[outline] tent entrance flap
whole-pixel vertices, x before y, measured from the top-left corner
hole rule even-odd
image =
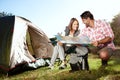
[[[26,42],[28,49],[30,53],[30,54],[34,56],[35,55],[32,47],[30,35],[28,30],[27,32],[26,37]]]
[[[31,41],[32,48],[35,56],[37,58],[47,58],[51,57],[53,49],[53,48],[52,44],[48,43],[50,41],[46,35],[41,31],[40,31],[37,29],[31,26],[29,26],[28,29]]]

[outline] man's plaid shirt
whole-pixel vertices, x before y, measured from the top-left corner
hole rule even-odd
[[[112,40],[114,39],[114,35],[112,30],[110,24],[107,23],[107,22],[100,20],[95,20],[94,23],[95,27],[94,25],[94,28],[88,27],[84,28],[81,32],[81,35],[87,35],[90,39],[92,41],[98,41],[104,39],[104,38],[109,36],[110,38],[111,36]],[[105,44],[98,45],[100,46],[98,47],[101,47],[106,46],[110,48],[115,49],[115,47],[113,41],[110,42]]]

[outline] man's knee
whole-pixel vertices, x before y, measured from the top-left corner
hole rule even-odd
[[[110,48],[104,48],[99,51],[99,55],[102,60],[107,60],[112,56],[113,52],[114,51]]]
[[[100,58],[103,60],[108,60],[110,57],[108,52],[107,51],[103,51],[99,53]]]

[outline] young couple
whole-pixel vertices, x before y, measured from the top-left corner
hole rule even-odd
[[[75,66],[76,62],[80,60],[80,58],[78,58],[78,55],[83,54],[87,54],[88,52],[88,48],[90,52],[98,54],[101,60],[102,66],[106,66],[109,59],[112,56],[113,52],[114,48],[115,50],[114,42],[113,44],[114,35],[112,30],[110,26],[111,25],[106,22],[102,20],[95,20],[93,15],[90,11],[86,11],[84,12],[80,15],[80,16],[82,20],[82,21],[85,25],[86,27],[80,31],[79,30],[79,23],[77,19],[75,18],[71,18],[69,25],[66,27],[65,32],[65,36],[70,36],[72,37],[79,36],[83,35],[88,36],[91,41],[91,44],[96,47],[90,47],[86,48],[86,47],[76,45],[78,46],[75,49],[76,53],[75,54],[71,54],[71,57],[69,62],[72,70],[74,71],[74,68],[73,67]],[[58,54],[59,56],[59,57],[62,62],[62,63],[59,68],[62,69],[66,68],[66,64],[65,53],[66,48],[68,48],[73,45],[70,45],[64,44],[59,41],[55,47],[54,48],[53,54],[51,60],[51,64],[48,66],[51,68],[55,67],[54,66],[55,61],[57,57]],[[88,70],[89,68],[88,64],[85,68]],[[78,68],[77,70],[79,70]]]

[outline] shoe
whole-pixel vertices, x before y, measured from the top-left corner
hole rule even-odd
[[[61,64],[59,68],[60,69],[64,69],[68,66],[65,64]]]
[[[108,61],[102,60],[102,66],[107,66],[108,65]]]
[[[48,68],[50,69],[54,69],[54,66],[53,65],[49,65]]]

